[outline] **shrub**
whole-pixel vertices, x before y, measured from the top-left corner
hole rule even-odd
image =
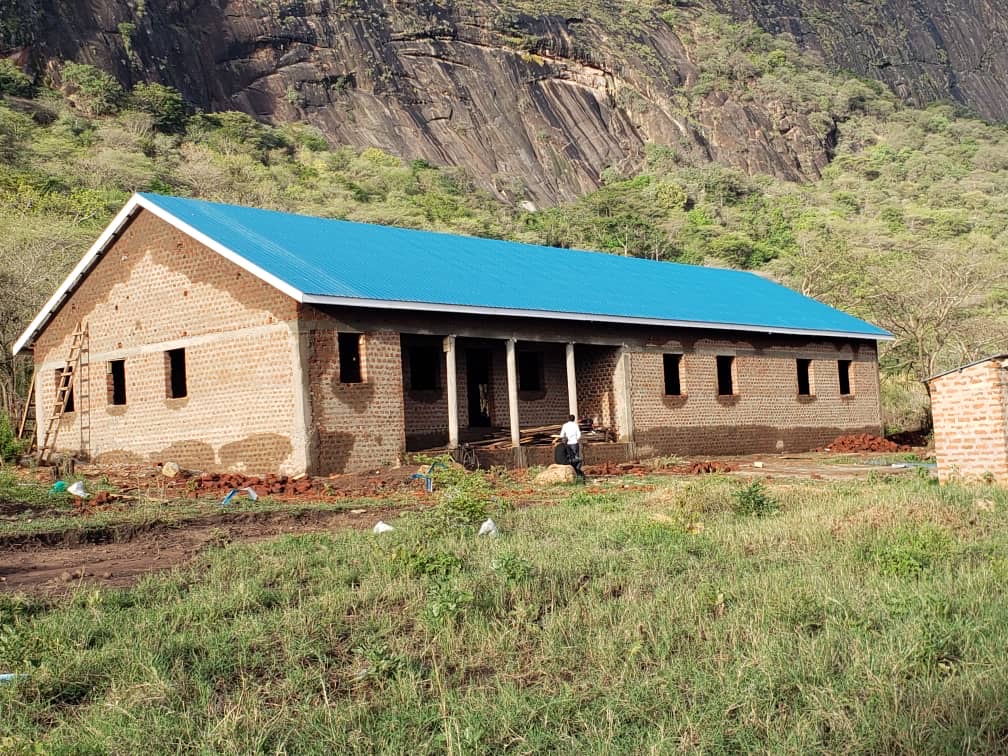
[[[126,95],[121,86],[111,75],[90,65],[67,62],[62,66],[61,73],[65,92],[76,107],[91,116],[109,115],[118,112]]]
[[[761,517],[773,514],[781,508],[779,502],[770,495],[762,481],[755,481],[749,485],[737,490],[732,494],[734,501],[733,509],[737,514],[751,516]]]
[[[5,58],[0,58],[0,94],[19,96],[29,96],[32,91],[33,80],[18,68],[13,62]]]
[[[0,462],[6,462],[14,460],[21,455],[24,451],[26,444],[15,437],[12,425],[6,413],[0,412]]]
[[[174,88],[157,83],[142,83],[136,84],[131,93],[131,102],[135,108],[151,115],[156,129],[164,133],[176,133],[182,131],[185,125],[187,112],[186,105],[180,93]]]

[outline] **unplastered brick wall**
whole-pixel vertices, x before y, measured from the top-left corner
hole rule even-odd
[[[1005,359],[991,359],[933,379],[930,384],[935,447],[939,478],[942,482],[954,479],[981,479],[990,476],[1000,482],[1008,482],[1008,442],[1006,428]]]
[[[617,425],[617,400],[615,395],[614,376],[618,364],[620,351],[618,347],[600,347],[584,345],[575,345],[575,371],[577,380],[578,402],[578,414],[582,417],[598,418],[602,426],[615,430]]]
[[[61,450],[80,453],[82,415],[90,404],[90,454],[99,461],[174,461],[189,469],[295,473],[305,470],[304,444],[297,442],[296,401],[296,304],[291,299],[143,209],[128,225],[37,338],[35,356],[38,369],[37,400],[42,427],[55,401],[55,371],[65,363],[76,322],[85,321],[89,328],[90,403],[82,396],[81,374],[75,376],[75,412],[64,415],[56,447]],[[187,390],[185,398],[167,398],[165,351],[184,348]],[[108,361],[124,360],[125,405],[112,405],[106,389]]]
[[[315,322],[309,329],[308,379],[311,400],[313,471],[319,474],[354,472],[397,463],[405,447],[402,362],[399,333],[390,331],[373,331],[360,334],[360,360],[362,381],[358,383],[341,383],[338,341],[339,326]]]
[[[439,337],[418,337],[402,336],[401,341],[401,366],[404,394],[405,434],[408,442],[415,440],[419,447],[438,445],[447,441],[448,421],[447,378],[447,366],[443,339]],[[433,389],[413,389],[411,350],[420,349],[437,356],[437,386]],[[465,364],[458,346],[456,352],[456,383],[460,415],[465,404]],[[464,424],[464,419],[460,416],[460,427]]]
[[[775,343],[771,340],[697,340],[693,342],[674,341],[631,354],[631,398],[635,441],[641,453],[718,454],[805,450],[826,444],[842,433],[882,432],[875,344]],[[665,396],[663,353],[682,353],[680,369],[682,396]],[[716,356],[734,356],[732,396],[718,396]],[[810,360],[811,396],[798,395],[797,358]],[[850,360],[851,395],[840,395],[838,360]]]
[[[529,353],[539,355],[541,367],[541,391],[519,391],[519,425],[524,428],[563,423],[569,414],[565,354],[564,344],[527,342],[519,342],[516,353]],[[492,349],[493,411],[492,419],[495,426],[509,427],[509,410],[506,353],[506,347],[502,341],[500,346]]]

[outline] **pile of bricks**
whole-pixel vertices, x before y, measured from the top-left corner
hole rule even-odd
[[[827,447],[830,452],[880,452],[886,453],[911,451],[911,447],[899,444],[880,437],[867,434],[841,436],[837,438]]]
[[[193,490],[201,492],[219,492],[224,493],[231,489],[253,488],[260,495],[301,495],[313,492],[322,492],[322,488],[317,486],[313,480],[307,477],[293,478],[286,476],[269,475],[264,477],[248,477],[237,474],[221,473],[204,473],[194,479]]]
[[[693,475],[716,473],[725,473],[734,471],[737,466],[724,462],[703,461],[705,462],[695,462],[690,466],[689,473]]]

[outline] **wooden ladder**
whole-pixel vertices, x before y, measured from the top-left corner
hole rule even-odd
[[[33,369],[24,406],[17,431],[17,439],[27,441],[25,453],[31,453],[37,445],[37,416],[35,396],[36,373]]]
[[[75,410],[80,418],[81,442],[81,452],[85,454],[89,451],[90,435],[90,388],[88,360],[89,356],[89,332],[87,324],[78,322],[74,330],[69,354],[57,380],[56,396],[52,411],[47,423],[42,445],[39,452],[39,461],[44,463],[55,450],[62,419],[73,391],[73,379],[76,372],[80,377],[80,389],[79,396],[75,398]]]

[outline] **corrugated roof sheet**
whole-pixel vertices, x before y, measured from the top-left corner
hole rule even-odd
[[[566,314],[583,319],[629,318],[750,327],[754,329],[835,332],[882,339],[890,336],[886,331],[752,273],[630,258],[607,254],[321,218],[144,193],[140,196],[273,276],[310,297],[334,297],[388,302],[419,303]]]

